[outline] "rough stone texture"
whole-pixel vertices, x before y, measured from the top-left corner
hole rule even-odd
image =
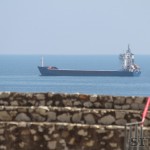
[[[49,123],[50,124],[44,123],[40,124],[38,123],[34,123],[28,124],[23,127],[20,125],[16,123],[16,124],[9,122],[11,123],[0,123],[0,125],[4,125],[3,130],[3,135],[4,136],[0,135],[1,142],[0,140],[0,149],[13,150],[35,150],[33,149],[40,150],[94,150],[102,150],[100,149],[109,150],[118,150],[118,149],[122,150],[123,148],[123,144],[124,138],[122,134],[123,132],[124,134],[124,128],[122,128],[118,126],[94,126],[84,125],[82,126],[77,124],[71,125],[73,124],[55,123],[57,124]],[[144,135],[145,137],[149,136],[150,132],[150,130],[148,129],[144,129]],[[15,127],[14,131],[10,129],[15,126]]]
[[[33,121],[40,122],[44,121],[51,122],[68,122],[72,123],[89,124],[91,125],[96,124],[123,125],[120,121],[115,122],[120,119],[126,120],[123,122],[132,122],[134,118],[134,121],[139,121],[143,118],[141,118],[142,111],[129,110],[125,110],[103,109],[92,109],[82,108],[62,107],[32,107],[34,106],[28,107],[21,107],[17,106],[17,107],[4,106],[2,110],[0,110],[0,120],[7,121],[24,121],[28,122]],[[150,120],[149,113],[146,119]]]
[[[33,122],[34,121],[42,122],[46,120],[47,119],[42,116],[38,114],[34,113],[31,114],[32,118],[31,116]]]
[[[58,121],[65,122],[70,122],[70,115],[68,114],[64,114],[60,115],[57,117]]]
[[[123,105],[122,108],[123,110],[127,110],[131,108],[129,104],[125,104],[127,105]]]
[[[72,100],[68,99],[64,100],[63,101],[64,106],[72,106],[73,104],[72,105]]]
[[[35,111],[41,115],[45,116],[47,111],[48,111],[48,107],[43,106],[41,107],[40,105],[40,107],[36,109],[37,110]]]
[[[74,115],[73,113],[72,120],[72,121],[76,123],[80,123],[81,121],[82,113],[75,113]]]
[[[31,121],[31,119],[25,114],[23,113],[21,113],[17,115],[15,119],[17,121]]]
[[[78,96],[79,100],[89,100],[89,95],[81,94]]]
[[[10,94],[10,92],[0,92],[0,99],[5,99],[9,98]]]
[[[101,104],[99,102],[95,102],[94,104],[95,108],[101,108]]]
[[[48,116],[47,121],[55,121],[56,119],[56,112],[48,112]]]
[[[122,109],[122,106],[120,105],[114,105],[114,108],[120,110]]]
[[[106,102],[105,104],[105,108],[108,109],[112,109],[113,104],[111,103]]]
[[[94,116],[92,114],[88,114],[84,116],[85,122],[88,124],[95,124],[96,123],[95,120]]]
[[[37,94],[34,96],[38,99],[36,100],[44,100],[45,99],[45,95],[43,94]]]
[[[123,119],[119,119],[116,121],[116,125],[125,125],[127,122],[127,120]]]
[[[115,118],[113,116],[110,115],[102,117],[99,121],[99,123],[106,125],[107,125],[111,124],[115,122]]]
[[[84,129],[82,129],[78,131],[78,135],[83,136],[87,136],[88,134],[88,132],[83,130]]]
[[[94,105],[90,102],[85,102],[83,105],[88,108],[90,108]]]
[[[10,102],[11,106],[18,106],[18,102],[17,101],[14,101]]]
[[[75,107],[81,107],[82,105],[83,104],[79,101],[75,101],[74,104]]]
[[[135,103],[134,103],[132,104],[131,105],[131,109],[135,110],[139,110],[139,104]]]
[[[49,141],[48,143],[48,147],[47,145],[48,149],[53,150],[57,149],[56,148],[56,143],[58,142],[54,141]]]
[[[128,97],[118,96],[120,97],[100,95],[74,94],[52,93],[30,93],[2,92],[0,95],[0,149],[5,150],[66,150],[123,150],[124,132],[124,124],[134,121],[141,121],[142,111],[146,103],[147,99],[146,97]],[[145,120],[144,136],[150,136],[150,113],[149,113]]]
[[[111,109],[115,108],[116,109],[120,109],[127,110],[125,109],[143,110],[143,108],[145,105],[147,98],[145,97],[124,97],[118,96],[120,97],[110,96],[93,95],[79,94],[72,94],[52,93],[25,93],[5,92],[1,92],[0,95],[0,106],[47,106],[66,107],[77,107],[81,108],[85,107],[88,108]]]
[[[9,115],[7,111],[0,111],[0,120],[4,121],[8,121],[12,120],[11,116]]]
[[[116,118],[117,119],[121,119],[119,118],[123,119],[125,116],[126,112],[124,111],[117,111],[115,112]]]
[[[93,102],[97,101],[97,95],[91,95],[90,97],[90,101]]]
[[[118,98],[114,100],[114,104],[120,105],[125,104],[125,98],[123,97],[116,97]]]
[[[131,97],[127,97],[126,100],[126,104],[130,104],[129,105],[133,103],[133,99]]]

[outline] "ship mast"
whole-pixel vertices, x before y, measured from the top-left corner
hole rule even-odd
[[[41,62],[41,66],[44,67],[44,59],[42,55]]]

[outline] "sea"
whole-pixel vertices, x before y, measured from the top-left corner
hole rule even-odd
[[[135,59],[135,63],[141,67],[141,72],[142,72],[140,77],[75,77],[71,76],[71,77],[66,76],[60,77],[62,76],[40,76],[40,73],[37,67],[41,65],[41,55],[0,55],[0,91],[3,92],[40,92],[38,93],[44,92],[65,93],[69,93],[96,94],[101,95],[124,96],[150,96],[150,56],[146,55],[136,55]],[[94,70],[121,70],[121,65],[117,55],[47,55],[43,55],[44,59],[44,65],[49,66],[55,66],[61,69],[73,69]]]

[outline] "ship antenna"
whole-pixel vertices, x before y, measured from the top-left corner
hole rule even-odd
[[[44,64],[44,59],[42,55],[41,61],[41,65],[43,68]]]
[[[130,52],[130,44],[128,44],[128,52]]]

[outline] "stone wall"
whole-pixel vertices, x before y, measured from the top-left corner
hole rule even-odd
[[[22,122],[24,123],[3,123],[0,128],[0,149],[11,150],[19,150],[23,149],[30,150],[46,150],[50,149],[65,150],[94,150],[119,149],[121,149],[117,147],[121,147],[120,143],[123,143],[123,129],[119,127],[103,126],[98,126],[80,125],[64,123],[26,123]]]
[[[97,109],[112,109],[131,110],[129,109],[136,110],[143,110],[144,107],[146,102],[146,97],[134,97],[136,96],[129,97],[125,97],[117,96],[119,97],[113,96],[91,95],[81,94],[72,94],[52,93],[3,93],[3,91],[0,95],[0,106],[47,106],[66,107],[90,108]]]
[[[85,124],[96,125],[94,124],[103,125],[124,125],[127,123],[134,122],[134,121],[138,122],[142,120],[141,116],[142,112],[141,111],[125,110],[124,111],[120,110],[108,109],[107,110],[103,109],[99,109],[95,110],[91,109],[92,110],[86,109],[73,108],[67,107],[48,107],[44,106],[34,107],[15,107],[17,106],[11,107],[5,106],[1,108],[0,109],[0,120],[3,121],[18,121],[35,122],[33,121],[40,122],[59,122],[76,123]],[[150,125],[150,121],[148,116],[146,123],[145,121],[145,125]]]
[[[48,93],[7,93],[3,92],[5,93],[0,93],[0,150],[69,150],[123,150],[124,132],[124,125],[130,122],[141,121],[141,115],[147,99],[146,97],[122,97],[108,96],[96,95],[74,94]],[[145,122],[146,127],[144,130],[144,134],[149,134],[150,117],[149,112]]]

